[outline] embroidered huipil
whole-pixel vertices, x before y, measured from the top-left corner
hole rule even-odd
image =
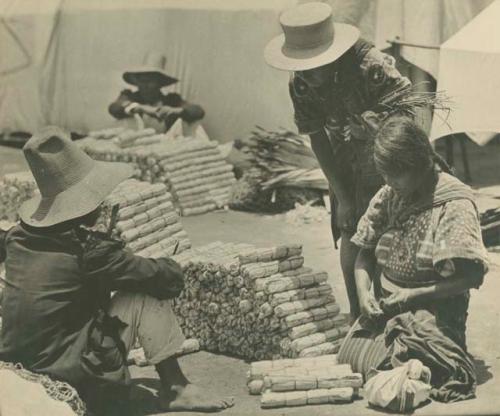
[[[389,291],[397,287],[407,288],[427,286],[455,276],[455,258],[481,263],[487,271],[487,255],[482,240],[477,210],[470,189],[455,178],[445,173],[440,173],[434,190],[420,200],[410,203],[387,186],[383,187],[372,200],[368,209],[358,224],[358,230],[352,240],[358,247],[374,249],[377,262],[382,272],[382,290]],[[427,305],[444,321],[464,334],[469,298],[468,292]]]

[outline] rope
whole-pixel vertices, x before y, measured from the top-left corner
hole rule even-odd
[[[55,400],[63,402],[70,406],[77,416],[86,416],[88,415],[86,407],[75,389],[66,382],[52,380],[49,376],[41,374],[37,374],[25,369],[21,364],[8,363],[0,361],[0,370],[8,370],[12,371],[25,380],[41,384],[44,388],[47,395]]]

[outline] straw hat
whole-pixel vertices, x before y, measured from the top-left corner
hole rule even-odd
[[[165,71],[167,59],[163,54],[156,52],[148,52],[145,57],[143,65],[129,70],[123,73],[123,78],[128,84],[136,85],[136,75],[150,75],[157,76],[161,81],[162,87],[168,86],[178,82],[176,78],[169,76]]]
[[[37,134],[33,135],[23,148],[24,154],[41,194],[25,202],[19,209],[19,215],[23,222],[34,227],[45,227],[50,226],[86,215],[97,208],[118,184],[132,175],[133,171],[132,166],[122,163],[110,163],[94,161],[77,146],[64,131],[56,127],[47,127]]]
[[[336,60],[355,44],[359,37],[359,31],[356,27],[346,24],[334,23],[332,17],[332,8],[325,3],[313,2],[303,4],[282,13],[280,17],[280,23],[284,33],[276,37],[266,46],[264,54],[266,62],[277,69],[293,71],[307,70],[326,65]]]

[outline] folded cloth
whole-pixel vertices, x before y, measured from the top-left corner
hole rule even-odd
[[[437,321],[435,316],[427,310],[419,310],[400,314],[388,321],[384,333],[386,344],[389,348],[387,356],[378,367],[378,371],[396,368],[411,359],[417,359],[432,371],[431,383],[432,387],[430,395],[432,399],[442,402],[452,402],[474,398],[477,383],[474,365],[468,353],[456,343],[452,339],[453,328],[448,327]]]

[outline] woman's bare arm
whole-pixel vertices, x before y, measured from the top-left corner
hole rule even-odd
[[[414,292],[411,297],[415,302],[422,302],[455,296],[470,289],[479,287],[481,285],[483,278],[483,266],[480,264],[469,260],[461,259],[454,259],[455,275],[431,286],[427,287],[413,289]]]

